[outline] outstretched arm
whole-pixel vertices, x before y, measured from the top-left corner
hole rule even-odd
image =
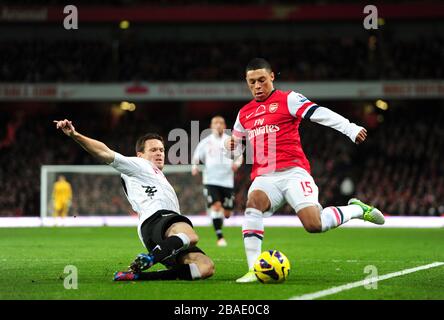
[[[365,140],[367,136],[367,130],[362,127],[350,122],[349,120],[335,112],[327,108],[323,107],[318,107],[312,114],[309,120],[320,124],[326,126],[330,127],[344,134],[350,138],[354,143],[359,144]]]
[[[66,135],[70,137],[86,150],[90,154],[95,157],[102,162],[109,164],[113,161],[115,156],[115,152],[110,149],[103,143],[97,140],[92,139],[81,134],[76,131],[70,120],[64,119],[66,120],[53,121],[56,125],[56,129],[61,129]]]
[[[293,116],[309,120],[334,129],[348,136],[354,143],[359,144],[365,140],[367,136],[367,131],[366,129],[351,122],[347,119],[335,112],[327,108],[319,106],[301,94],[292,92],[288,96],[288,105],[289,111]]]

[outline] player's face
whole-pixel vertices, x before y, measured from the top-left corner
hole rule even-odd
[[[253,96],[256,101],[263,101],[268,98],[273,90],[274,73],[267,70],[268,69],[262,68],[264,69],[251,70],[246,73],[246,80],[250,90]]]
[[[212,119],[211,124],[211,128],[213,131],[214,132],[219,135],[222,135],[224,131],[226,128],[225,120],[223,118],[219,117],[216,117]]]
[[[138,156],[150,161],[156,165],[158,169],[162,170],[164,166],[165,152],[163,143],[159,140],[155,139],[145,140],[145,146],[144,151],[143,153],[139,152]]]

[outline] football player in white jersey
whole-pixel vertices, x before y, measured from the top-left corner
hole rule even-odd
[[[227,128],[223,116],[214,116],[211,120],[211,134],[199,142],[194,152],[192,160],[192,175],[195,176],[199,173],[198,165],[200,161],[204,164],[203,177],[204,193],[207,203],[207,214],[212,220],[217,238],[217,245],[223,247],[228,245],[223,235],[222,229],[224,217],[229,218],[234,207],[234,174],[242,163],[242,156],[238,157],[235,161],[224,156],[224,142],[229,136],[223,132]]]
[[[123,272],[115,272],[114,281],[141,280],[187,280],[204,279],[214,275],[214,262],[200,249],[196,245],[198,237],[189,219],[180,214],[178,199],[174,190],[167,180],[162,172],[164,165],[165,151],[162,137],[156,134],[147,134],[137,139],[136,150],[137,157],[126,157],[110,149],[103,143],[85,136],[76,131],[71,121],[66,120],[54,121],[57,129],[61,129],[66,135],[70,137],[92,155],[102,162],[110,165],[120,172],[124,191],[132,207],[139,214],[138,234],[142,242],[149,252],[148,254],[143,253],[138,255],[127,271]],[[160,262],[169,269],[153,272],[141,272]]]

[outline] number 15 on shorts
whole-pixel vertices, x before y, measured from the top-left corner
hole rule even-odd
[[[308,196],[312,194],[313,192],[313,190],[311,186],[311,181],[300,181],[300,185],[301,185],[304,196]]]

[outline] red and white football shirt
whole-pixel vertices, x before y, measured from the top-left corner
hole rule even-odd
[[[286,92],[275,89],[265,101],[252,100],[239,111],[233,130],[233,136],[237,138],[246,137],[250,143],[252,148],[253,166],[251,174],[251,181],[257,176],[285,168],[300,167],[310,173],[310,165],[303,151],[298,130],[300,122],[304,118],[333,128],[347,135],[354,142],[357,135],[362,128],[350,122],[340,115],[324,107],[320,107],[301,94],[291,91]]]

